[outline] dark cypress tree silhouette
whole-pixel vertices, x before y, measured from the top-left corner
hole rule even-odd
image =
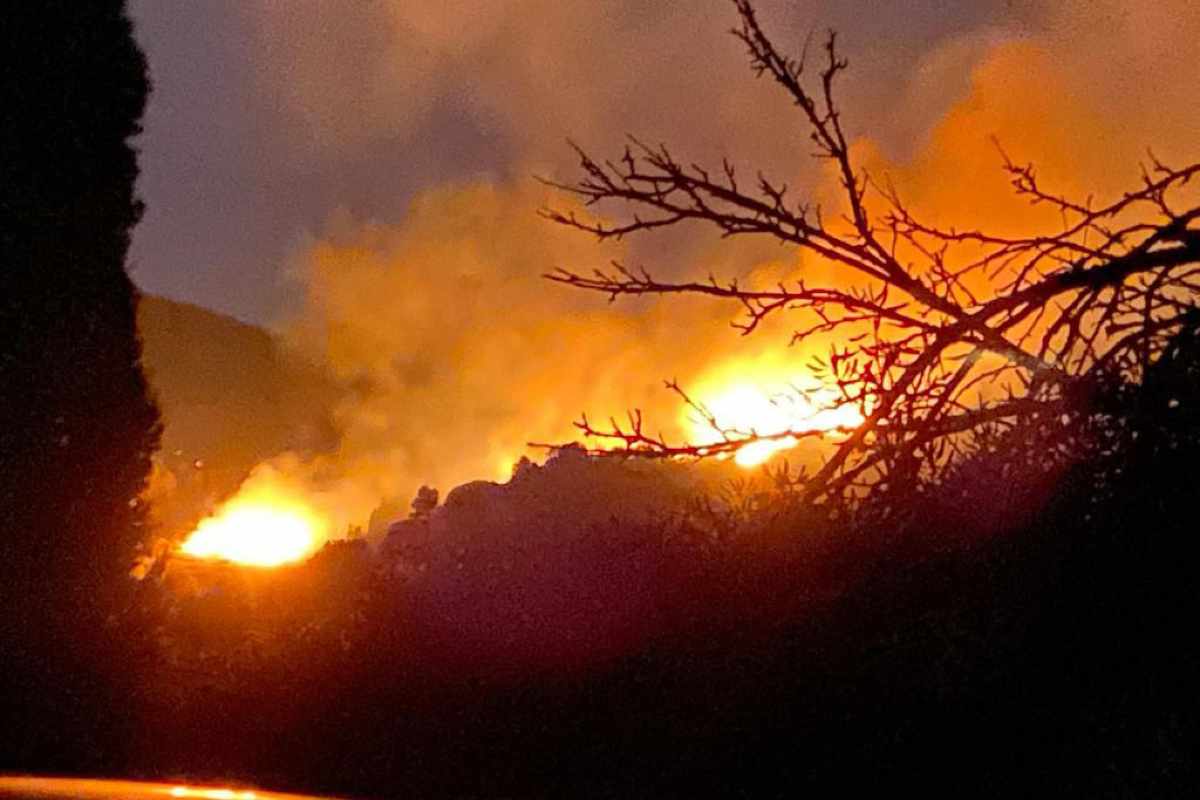
[[[0,663],[0,724],[13,739],[0,766],[70,766],[69,747],[39,733],[55,728],[45,712],[77,719],[102,691],[93,672],[101,653],[104,625],[128,569],[141,515],[138,501],[160,433],[158,413],[142,373],[135,317],[137,293],[125,269],[130,233],[143,208],[134,195],[138,160],[129,139],[137,134],[149,87],[145,59],[135,42],[122,0],[52,0],[9,9],[0,30]],[[94,743],[72,742],[78,748],[94,748]]]

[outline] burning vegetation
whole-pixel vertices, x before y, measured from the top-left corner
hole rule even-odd
[[[241,492],[224,504],[216,514],[201,521],[197,527],[181,544],[180,551],[186,555],[203,558],[217,558],[252,566],[270,567],[299,560],[310,555],[328,536],[324,522],[306,506],[303,499],[283,496],[265,490]]]

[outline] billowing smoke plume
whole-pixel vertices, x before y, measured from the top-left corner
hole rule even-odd
[[[533,212],[550,197],[531,181],[515,186],[480,183],[436,189],[416,199],[401,227],[361,224],[343,218],[326,238],[303,251],[297,264],[308,291],[303,312],[286,329],[291,344],[327,366],[347,392],[333,415],[341,440],[336,452],[311,461],[312,469],[344,482],[348,494],[339,505],[363,521],[381,497],[409,497],[422,482],[448,488],[473,478],[506,479],[529,442],[567,442],[577,436],[571,424],[584,409],[593,414],[619,414],[638,405],[668,433],[679,439],[687,422],[662,384],[664,375],[694,379],[729,367],[723,362],[736,358],[757,372],[750,349],[727,324],[730,309],[706,303],[676,301],[614,304],[546,282],[538,273],[560,264],[585,264],[628,255],[622,247],[600,248],[586,237],[548,224]]]
[[[289,454],[276,464],[321,488],[347,522],[363,523],[382,499],[407,499],[422,482],[442,486],[505,475],[529,442],[573,439],[571,423],[583,409],[599,418],[638,405],[671,437],[687,433],[685,416],[660,383],[664,378],[713,389],[740,376],[777,384],[802,376],[808,353],[788,348],[786,319],[743,340],[727,324],[738,308],[680,299],[609,304],[538,278],[558,265],[586,270],[615,258],[670,274],[772,280],[824,268],[766,240],[717,240],[709,230],[687,228],[607,247],[538,218],[538,207],[571,203],[533,181],[533,174],[568,180],[574,171],[568,135],[599,155],[616,155],[626,132],[669,144],[682,159],[708,162],[728,155],[750,175],[756,167],[830,202],[833,193],[786,98],[765,80],[754,81],[738,43],[725,33],[735,20],[726,3],[558,3],[516,0],[484,3],[377,3],[354,10],[335,3],[301,14],[288,4],[264,3],[248,14],[265,57],[256,81],[280,98],[278,148],[293,160],[344,178],[331,182],[323,219],[300,238],[289,266],[303,296],[279,324],[293,348],[326,365],[344,391],[334,413],[339,445],[325,455]],[[1196,156],[1200,111],[1192,96],[1200,80],[1200,9],[1186,1],[1152,4],[1107,0],[1100,2],[981,4],[954,25],[920,17],[896,28],[818,3],[763,3],[763,22],[778,41],[799,46],[810,28],[837,25],[852,65],[842,104],[861,159],[875,175],[887,174],[914,208],[935,221],[1001,228],[1041,221],[1040,211],[1011,201],[992,136],[1016,159],[1038,161],[1045,181],[1060,191],[1103,194],[1130,186],[1147,145],[1166,161]],[[395,175],[394,197],[387,195],[379,171]]]

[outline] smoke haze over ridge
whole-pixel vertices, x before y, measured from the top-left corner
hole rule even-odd
[[[711,164],[728,155],[748,175],[756,168],[827,199],[831,191],[785,96],[749,71],[739,44],[726,33],[734,18],[729,4],[567,4],[515,0],[468,4],[372,3],[348,11],[341,4],[135,4],[135,17],[157,81],[144,139],[142,191],[150,210],[136,237],[135,274],[146,287],[270,323],[297,351],[327,367],[344,391],[334,414],[339,446],[315,460],[289,454],[360,519],[382,496],[409,496],[416,485],[501,477],[527,441],[571,439],[571,423],[582,409],[598,417],[638,405],[670,435],[681,435],[679,409],[660,384],[665,377],[693,386],[739,369],[784,379],[800,373],[810,351],[786,350],[789,327],[781,321],[744,340],[726,325],[737,308],[693,301],[606,303],[539,279],[557,265],[586,270],[617,258],[669,274],[770,280],[824,269],[764,240],[723,240],[691,227],[607,247],[536,217],[539,205],[569,205],[533,181],[534,174],[570,180],[575,160],[563,141],[570,136],[599,156],[616,155],[626,132],[669,145],[682,158]],[[937,221],[1007,228],[1048,222],[1009,196],[991,135],[1018,161],[1036,160],[1047,183],[1067,192],[1111,192],[1132,184],[1147,145],[1169,162],[1200,139],[1200,113],[1190,98],[1200,71],[1191,53],[1200,30],[1200,11],[1188,3],[1103,2],[926,4],[864,13],[856,4],[763,2],[763,22],[778,44],[794,52],[810,30],[837,27],[852,67],[840,97],[856,147],[873,174],[888,173],[914,209]]]

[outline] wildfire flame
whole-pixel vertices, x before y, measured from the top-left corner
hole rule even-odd
[[[740,379],[703,393],[702,404],[720,428],[765,436],[772,436],[790,431],[813,430],[831,431],[856,427],[864,420],[858,409],[849,405],[835,405],[830,397],[820,393],[802,394],[788,387],[777,388],[768,382]],[[785,436],[780,438],[757,441],[740,449],[733,459],[738,465],[749,468],[766,462],[777,453],[791,449],[799,443],[795,436]],[[720,434],[705,420],[691,412],[686,421],[695,442],[709,444],[720,440]]]
[[[180,547],[182,553],[201,558],[216,558],[247,565],[271,567],[299,560],[315,550],[327,537],[328,523],[301,498],[281,487],[269,484],[265,485],[246,485],[214,515],[202,520]]]
[[[259,465],[234,496],[213,514],[200,522],[179,547],[179,552],[196,558],[217,559],[259,567],[274,567],[304,559],[328,540],[338,514],[355,504],[346,492],[317,491],[299,474],[297,464],[285,462]],[[779,453],[797,447],[799,440],[789,432],[826,431],[831,439],[863,422],[860,410],[851,405],[840,405],[830,390],[800,392],[788,381],[779,365],[744,363],[725,365],[697,382],[695,394],[704,413],[690,408],[682,421],[691,441],[701,446],[723,440],[721,430],[737,435],[753,434],[767,438],[741,448],[734,457],[736,465],[748,468],[762,464]],[[502,464],[505,476],[511,473],[513,460],[507,459]],[[357,495],[370,496],[370,485],[363,485]],[[707,414],[720,430],[714,430]]]

